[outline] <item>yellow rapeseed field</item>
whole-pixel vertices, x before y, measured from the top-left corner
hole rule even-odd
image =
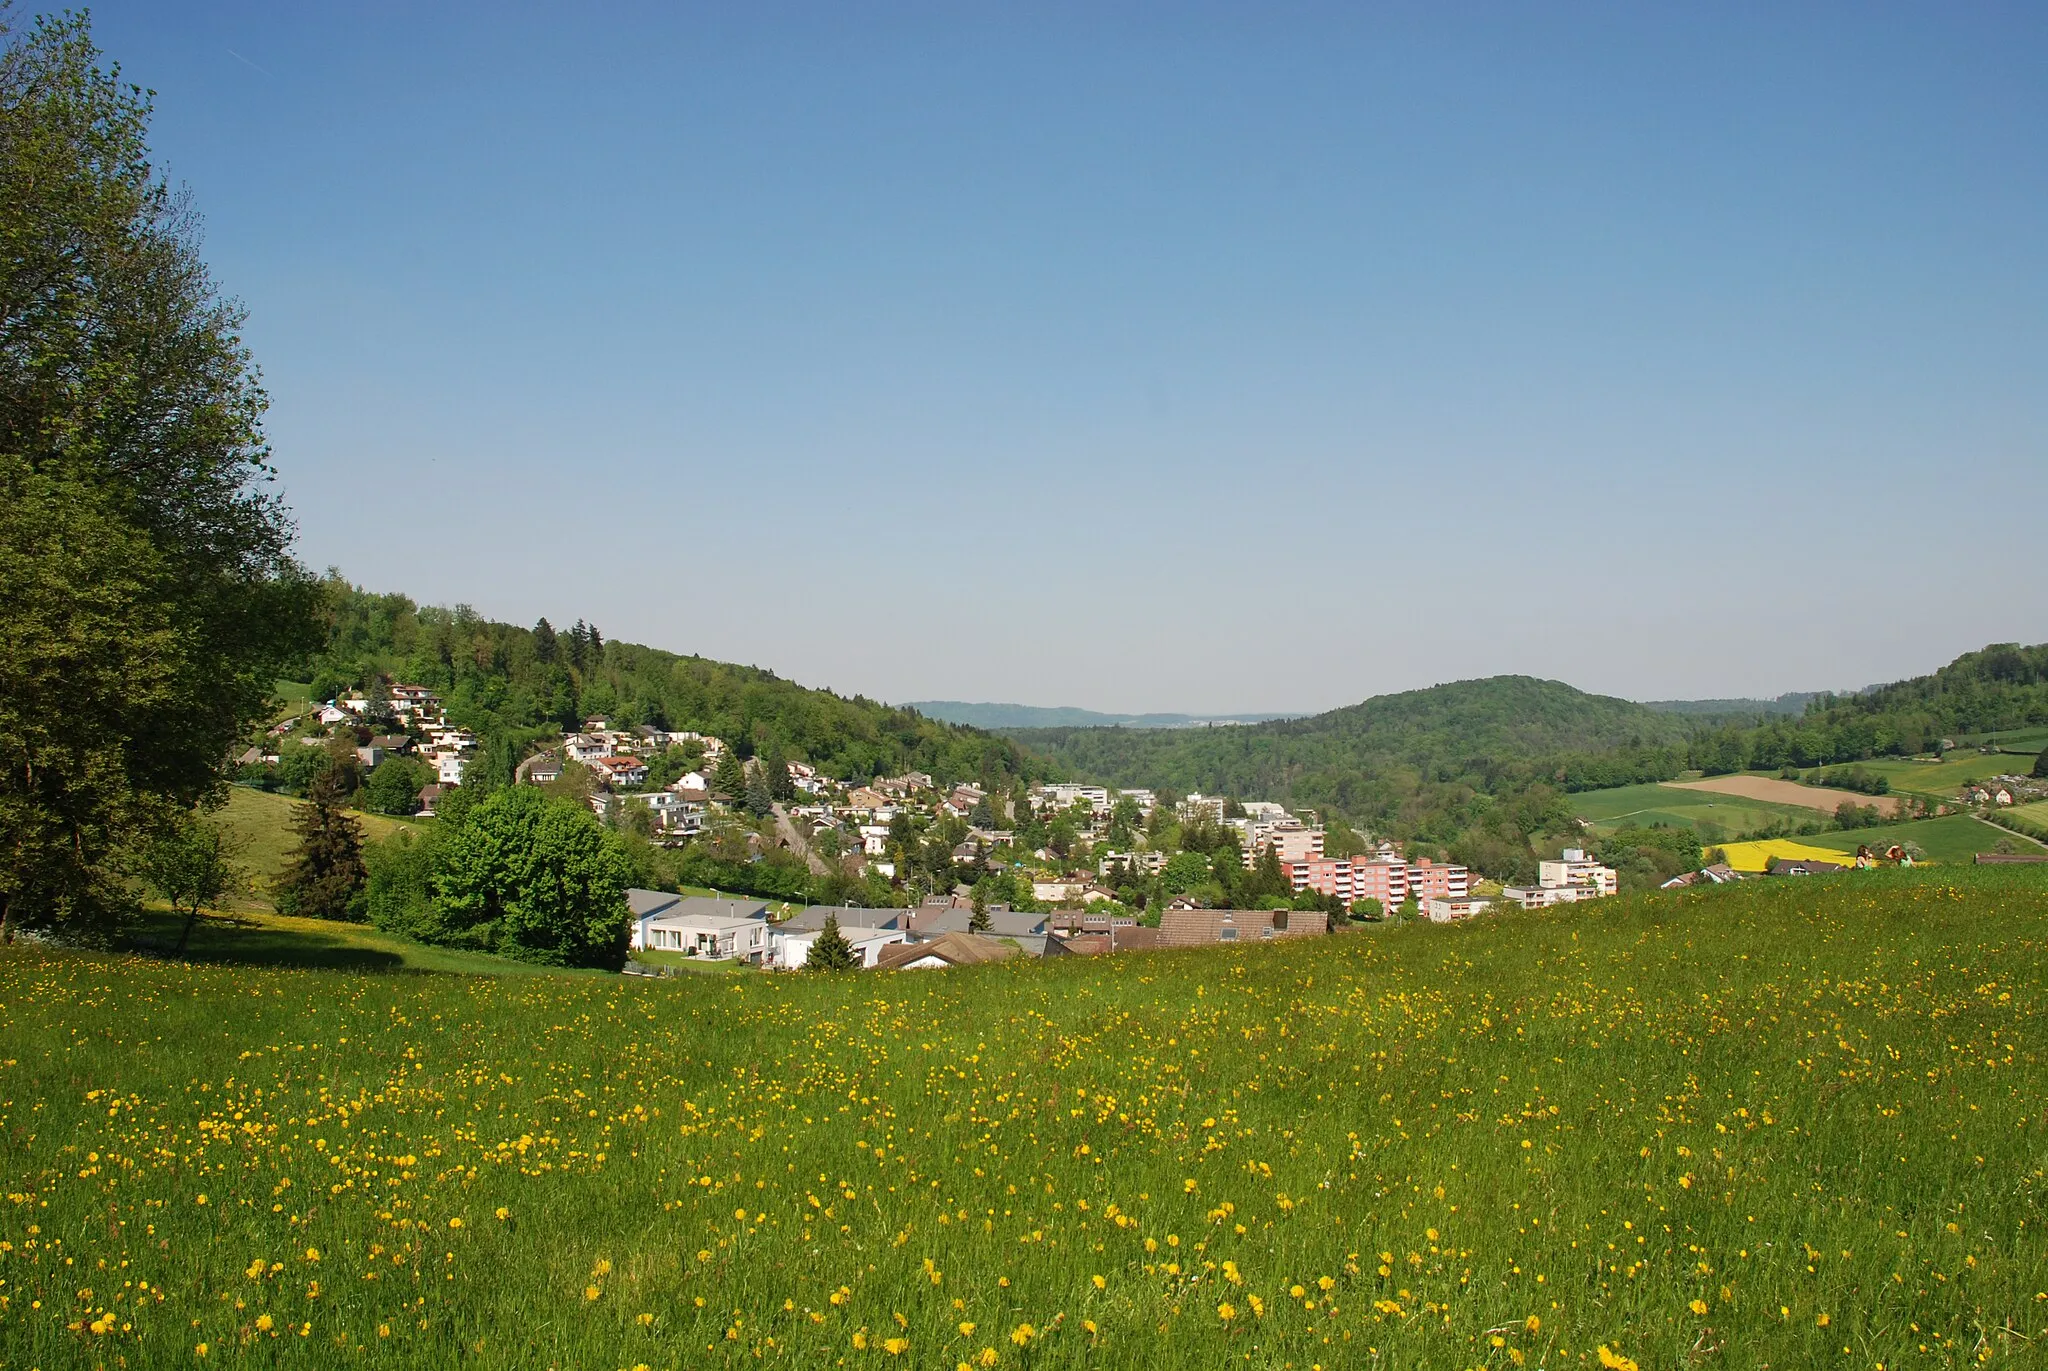
[[[0,955],[0,1367],[693,1367],[766,1363],[841,1367],[1894,1367],[2039,1364],[2048,1329],[2044,1028],[2048,873],[2005,868],[1762,883],[1290,944],[914,973],[635,981],[243,969],[15,948]]]

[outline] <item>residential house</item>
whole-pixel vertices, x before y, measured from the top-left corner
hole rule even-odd
[[[685,949],[681,944],[647,941],[650,921],[658,918],[686,920],[684,924],[662,925],[672,931],[720,926],[745,921],[766,927],[767,902],[736,897],[684,897],[673,893],[634,888],[626,892],[632,921],[628,946],[634,949],[653,948]]]
[[[1085,893],[1093,883],[1086,877],[1076,875],[1044,879],[1034,879],[1032,893],[1034,901],[1057,905],[1079,904],[1085,900]]]
[[[569,759],[580,764],[588,765],[613,754],[613,745],[609,737],[601,733],[579,732],[564,739],[564,749]]]
[[[1661,885],[1661,889],[1684,888],[1710,884],[1715,885],[1733,883],[1741,878],[1741,873],[1735,872],[1725,863],[1715,863],[1695,871],[1675,876]]]
[[[591,765],[593,771],[603,783],[618,789],[630,788],[645,783],[648,773],[648,765],[633,756],[614,755],[596,759]]]
[[[317,712],[318,722],[325,727],[354,721],[354,714],[331,701]]]
[[[811,906],[785,920],[779,927],[785,930],[805,931],[822,929],[827,918],[836,918],[843,932],[858,928],[880,931],[900,931],[907,935],[910,916],[908,911],[900,909],[875,909],[851,906]]]
[[[462,783],[468,760],[456,753],[441,753],[434,758],[438,781],[444,785],[458,785]]]
[[[929,942],[897,944],[883,949],[875,965],[882,970],[937,969],[1004,961],[1019,954],[1019,948],[998,938],[963,931],[946,933]]]
[[[448,788],[437,782],[422,787],[418,794],[419,808],[417,812],[419,817],[435,817],[437,807],[446,794]]]
[[[1822,860],[1774,858],[1769,861],[1766,874],[1773,876],[1799,876],[1836,873],[1853,869],[1851,865],[1834,863]]]
[[[625,794],[620,798],[626,802],[644,805],[651,812],[660,835],[672,839],[688,838],[702,832],[706,806],[669,789],[651,792]]]
[[[1000,937],[1041,937],[1048,932],[1048,916],[1043,913],[1016,911],[1000,906],[991,906],[984,912],[989,926],[983,931],[972,928],[975,917],[972,908],[926,905],[910,912],[908,927],[911,934],[923,937],[935,937],[948,932],[982,931]]]
[[[888,799],[879,790],[863,785],[850,791],[845,802],[848,808],[866,810],[880,810],[889,804]]]
[[[861,838],[863,855],[872,857],[884,855],[887,850],[890,831],[887,825],[866,824],[859,826],[858,831]]]
[[[1111,850],[1098,861],[1098,874],[1106,878],[1111,876],[1114,870],[1133,871],[1148,876],[1156,876],[1164,867],[1168,854],[1163,851],[1151,850],[1124,852]]]
[[[741,960],[758,965],[767,960],[770,926],[764,919],[730,919],[712,915],[672,912],[656,915],[638,923],[643,950],[672,951],[707,960]]]
[[[1160,947],[1185,947],[1318,936],[1329,933],[1329,917],[1326,913],[1276,910],[1179,909],[1169,907],[1162,914],[1158,930]]]
[[[554,753],[544,753],[528,759],[521,763],[520,770],[525,780],[536,785],[548,784],[560,779],[564,768],[561,759]]]
[[[1473,917],[1491,908],[1490,900],[1460,896],[1455,898],[1430,898],[1420,902],[1423,913],[1432,923],[1448,923]]]

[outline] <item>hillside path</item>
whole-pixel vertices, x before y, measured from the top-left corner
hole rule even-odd
[[[816,875],[830,874],[832,868],[825,860],[812,851],[807,840],[789,818],[782,804],[776,803],[771,806],[778,831],[791,850],[804,858],[811,872]]]

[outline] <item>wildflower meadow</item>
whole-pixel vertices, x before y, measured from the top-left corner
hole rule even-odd
[[[29,1367],[688,1367],[763,1363],[841,1367],[1897,1367],[2038,1363],[2048,1331],[2048,1079],[2040,1049],[2048,998],[2048,872],[2007,868],[1890,872],[1618,899],[1443,928],[1404,926],[1301,943],[888,974],[622,979],[354,974],[205,965],[13,947],[0,960],[0,1366]]]

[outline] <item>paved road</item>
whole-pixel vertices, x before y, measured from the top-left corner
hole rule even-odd
[[[772,810],[778,832],[782,839],[788,843],[791,850],[804,858],[813,874],[821,875],[830,874],[833,868],[826,860],[812,851],[807,840],[792,822],[781,804],[772,804]]]

